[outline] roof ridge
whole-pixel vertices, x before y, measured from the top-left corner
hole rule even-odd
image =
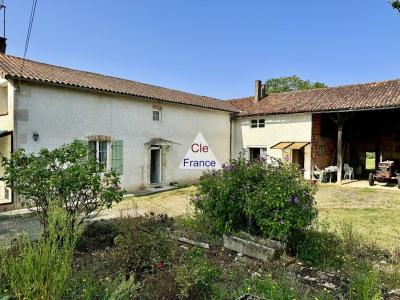
[[[231,99],[227,99],[224,101],[235,102],[233,101],[247,100],[249,98],[254,98],[254,96],[249,96],[247,97],[235,98]]]
[[[206,98],[217,101],[225,102],[225,100],[220,99],[209,96],[201,95],[189,92],[164,87],[152,84],[145,83],[129,79],[113,76],[102,74],[100,73],[83,70],[73,69],[73,68],[61,66],[33,60],[29,59],[25,59],[21,57],[7,54],[1,54],[0,52],[0,56],[6,56],[14,58],[22,61],[26,60],[25,61],[37,64],[46,65],[46,66],[60,68],[65,70],[69,70],[74,72],[78,72],[110,78],[145,85],[152,87],[159,88],[171,91],[176,92],[182,93],[194,96]],[[3,68],[1,65],[0,67]]]
[[[275,93],[268,94],[263,98],[259,101],[261,101],[269,96],[276,95],[285,94],[289,94],[304,93],[319,90],[327,90],[341,88],[370,85],[377,84],[384,84],[384,83],[400,81],[400,78],[394,78],[396,79],[391,79],[379,81],[375,81],[369,82],[359,83],[347,84],[329,87],[319,88],[315,88],[304,90],[290,91]],[[236,98],[230,99],[225,100],[227,101],[234,102],[234,101],[245,100],[249,98],[253,98],[255,96],[249,96],[247,97]]]

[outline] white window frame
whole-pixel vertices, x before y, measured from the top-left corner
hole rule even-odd
[[[251,119],[250,122],[250,127],[251,129],[260,128],[265,128],[266,122],[264,118],[260,118],[262,119]],[[254,125],[256,126],[253,126]]]
[[[91,143],[95,143],[96,147],[95,152],[96,150],[95,156],[97,161],[100,162],[100,143],[104,142],[105,144],[106,142],[106,157],[105,170],[110,170],[111,166],[111,158],[112,160],[111,153],[111,142],[102,140],[93,140],[89,141],[89,146],[90,144]],[[90,146],[89,149],[91,150]]]
[[[152,120],[155,122],[161,123],[162,115],[162,111],[158,109],[153,109],[152,112]],[[158,119],[159,120],[155,119],[155,115],[156,111],[158,114]]]
[[[251,149],[257,148],[260,149],[260,157],[265,158],[267,158],[268,154],[268,147],[264,145],[259,145],[261,146],[248,146],[247,149],[247,160],[251,160]]]

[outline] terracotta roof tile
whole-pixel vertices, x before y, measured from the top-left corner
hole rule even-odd
[[[0,54],[0,71],[3,78],[10,78],[43,83],[58,84],[68,86],[95,90],[131,96],[135,96],[193,106],[231,112],[238,112],[237,108],[228,101],[219,100],[214,98],[206,97],[161,87],[151,85],[129,80],[117,78],[89,72],[75,70],[71,69],[28,60],[25,60],[22,75],[21,70],[24,59],[8,55]]]
[[[255,104],[253,102],[254,97],[250,97],[230,100],[230,102],[238,108],[242,112],[238,116],[266,115],[271,114],[283,114],[309,112],[349,111],[354,110],[378,109],[387,108],[400,108],[400,79],[385,81],[334,87],[292,92],[279,93],[266,96],[262,100]]]

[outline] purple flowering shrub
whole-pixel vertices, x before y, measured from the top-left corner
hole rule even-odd
[[[262,234],[266,236],[285,241],[294,233],[300,231],[310,225],[317,218],[314,196],[317,188],[304,179],[296,165],[289,163],[276,162],[269,164],[265,164],[265,175],[264,179],[253,194],[246,201],[245,208],[246,216],[254,221]]]
[[[242,230],[249,230],[249,223],[257,233],[276,239],[285,241],[294,233],[300,231],[312,223],[317,216],[314,197],[316,188],[303,178],[298,167],[289,163],[271,159],[264,159],[248,162],[243,153],[237,159],[233,159],[220,170],[216,171],[205,172],[201,178],[197,195],[193,199],[197,217],[213,225],[218,233]]]

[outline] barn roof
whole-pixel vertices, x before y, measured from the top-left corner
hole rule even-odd
[[[349,111],[392,108],[400,108],[400,79],[385,81],[334,87],[316,89],[301,91],[278,93],[268,95],[255,104],[253,101],[255,96],[229,100],[234,105],[241,111],[239,116],[249,116],[262,115],[285,114],[311,112],[326,112]]]

